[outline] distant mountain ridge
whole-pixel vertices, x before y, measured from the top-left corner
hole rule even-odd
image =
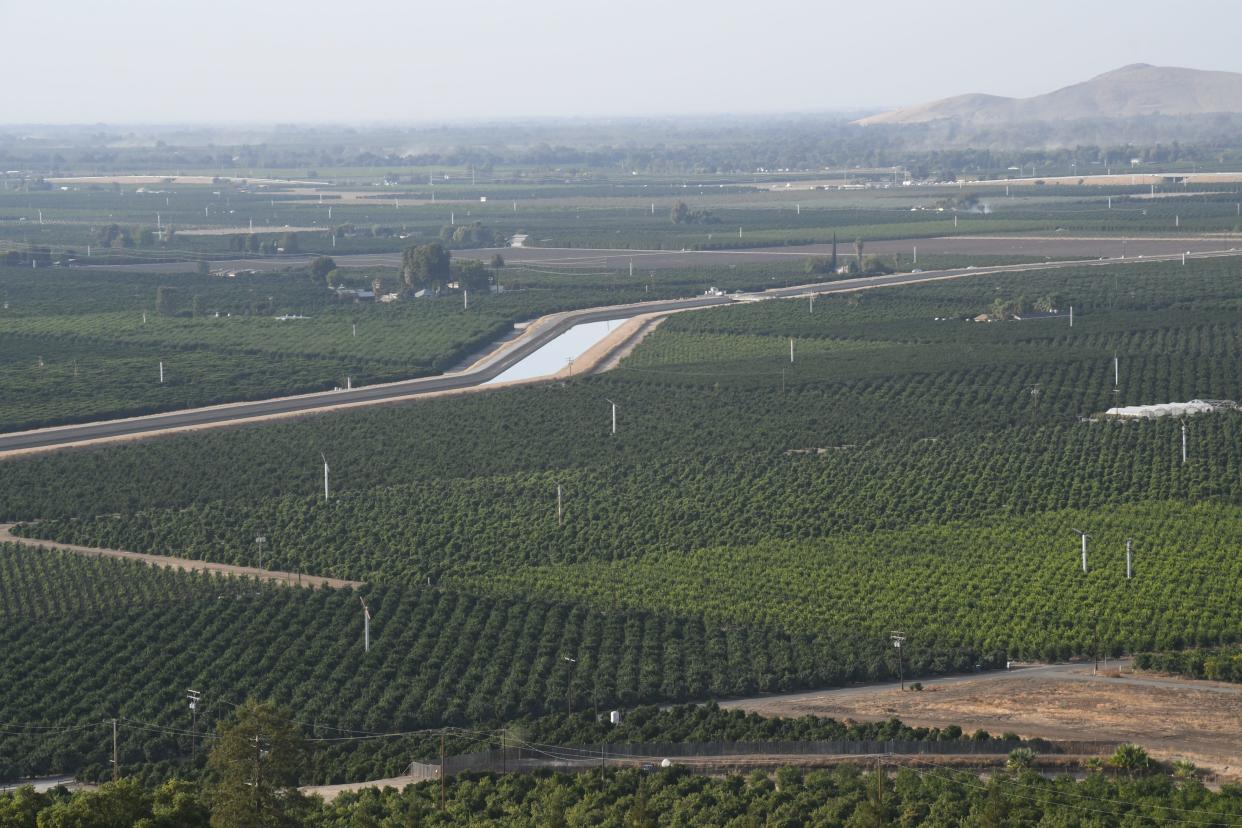
[[[925,124],[944,120],[981,127],[1034,122],[1053,122],[1089,119],[1126,119],[1152,115],[1175,116],[1197,116],[1223,113],[1242,114],[1242,73],[1155,66],[1141,63],[1127,66],[1045,94],[1027,98],[1017,98],[975,93],[955,96],[867,117],[854,122],[864,126],[888,124]]]

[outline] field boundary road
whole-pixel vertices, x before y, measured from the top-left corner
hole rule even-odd
[[[866,241],[865,254],[908,256],[916,250],[923,255],[962,256],[1016,256],[1051,259],[1126,258],[1135,259],[1196,253],[1229,252],[1235,247],[1242,248],[1242,235],[1234,234],[1183,236],[1086,236],[1031,234],[991,235],[966,234]],[[509,269],[519,269],[525,266],[594,267],[626,271],[632,261],[637,269],[657,270],[739,265],[830,255],[833,247],[829,242],[796,245],[708,250],[672,250],[605,248],[512,247],[452,250],[454,258],[487,261],[499,253]],[[212,270],[266,270],[306,266],[314,259],[313,255],[273,255],[269,256],[209,261]],[[333,255],[333,261],[341,268],[401,267],[402,252]],[[106,269],[139,272],[195,272],[198,261],[167,261],[124,264],[78,265],[84,269]],[[852,244],[839,244],[838,256],[847,260],[855,257]]]
[[[295,587],[306,587],[357,588],[365,586],[363,582],[297,573],[271,570],[152,554],[77,545],[47,540],[23,538],[11,533],[15,524],[0,524],[0,543],[11,543],[29,548],[62,551],[89,557],[104,557],[128,560],[185,571],[201,571],[240,577],[248,577]]]
[[[448,391],[458,391],[482,386],[578,323],[661,316],[672,312],[724,306],[734,302],[803,297],[927,283],[979,276],[1080,267],[1107,267],[1133,262],[1119,259],[1091,259],[913,272],[805,284],[743,294],[700,296],[576,310],[549,315],[530,324],[520,337],[502,343],[498,348],[463,371],[377,385],[168,412],[138,417],[40,429],[0,435],[0,456],[78,446],[106,439],[137,439],[165,434],[177,429],[249,424],[278,416],[300,416],[352,406],[391,403]],[[1229,251],[1193,254],[1194,259],[1239,256],[1241,252]],[[1181,261],[1182,253],[1145,259],[1145,261]],[[607,359],[609,353],[596,348],[596,364]],[[527,382],[548,381],[561,375],[555,374],[523,381]],[[580,366],[582,372],[593,366]]]

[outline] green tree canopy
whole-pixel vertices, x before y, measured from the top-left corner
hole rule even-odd
[[[477,261],[468,261],[463,263],[456,268],[457,280],[463,288],[473,291],[482,291],[487,290],[490,284],[492,274],[490,269],[481,262]]]
[[[300,824],[297,815],[305,803],[296,787],[300,769],[307,755],[307,745],[287,710],[251,699],[238,708],[234,720],[221,724],[218,730],[218,739],[208,758],[208,764],[219,780],[211,789],[211,828],[259,828],[263,826],[294,826]]]
[[[312,260],[308,267],[310,274],[317,279],[323,279],[336,269],[336,263],[332,258],[325,256],[319,256]]]
[[[450,253],[439,241],[427,244],[410,247],[404,251],[402,263],[403,277],[407,286],[411,289],[439,286],[448,280],[450,275]]]

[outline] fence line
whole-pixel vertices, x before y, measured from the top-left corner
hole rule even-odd
[[[631,764],[637,761],[658,762],[665,759],[721,758],[755,756],[866,756],[892,754],[903,755],[992,756],[1005,755],[1018,747],[1028,747],[1042,755],[1101,755],[1114,751],[1119,743],[1096,741],[993,740],[981,741],[961,739],[941,741],[920,740],[852,741],[723,741],[713,742],[596,744],[569,746],[530,745],[460,754],[444,758],[445,776],[466,772],[516,772],[544,769],[583,769],[621,762]],[[415,761],[410,764],[406,774],[421,780],[440,778],[440,763]]]

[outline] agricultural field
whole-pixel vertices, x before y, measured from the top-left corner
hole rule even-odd
[[[8,392],[0,401],[0,432],[346,387],[432,375],[463,365],[514,330],[514,325],[554,312],[602,305],[691,296],[710,288],[753,290],[831,277],[806,273],[805,261],[796,257],[786,262],[719,269],[699,268],[657,273],[611,271],[595,266],[532,265],[498,268],[495,277],[505,292],[471,296],[468,309],[458,291],[430,299],[381,303],[340,298],[327,287],[400,289],[402,276],[393,268],[339,269],[327,279],[312,277],[304,266],[224,278],[212,275],[47,268],[0,268],[0,377]],[[928,257],[930,267],[960,265],[954,257]],[[163,293],[170,305],[160,311],[156,298]]]
[[[0,733],[0,778],[71,771],[98,777],[109,747],[104,720],[123,717],[122,761],[155,777],[193,759],[195,744],[247,697],[268,698],[301,711],[308,737],[321,741],[304,781],[330,783],[398,775],[415,755],[431,751],[429,729],[450,725],[495,726],[524,716],[523,731],[534,739],[622,739],[939,738],[938,731],[843,726],[835,722],[765,723],[730,713],[708,718],[675,714],[638,715],[626,727],[601,729],[592,718],[568,719],[558,713],[656,701],[679,701],[835,680],[811,666],[864,657],[864,642],[817,640],[759,626],[723,628],[700,619],[669,618],[642,612],[601,611],[554,602],[480,598],[459,591],[375,585],[364,592],[374,617],[371,651],[361,652],[357,596],[350,590],[298,589],[0,545],[0,693],[6,725]],[[182,702],[185,687],[199,688],[207,701],[199,713],[200,729],[194,732]],[[859,680],[886,667],[859,663]],[[45,659],[50,647],[61,653],[52,669]],[[401,739],[350,738],[404,732]],[[56,696],[58,711],[50,716],[48,696]]]
[[[893,676],[898,667],[886,633],[905,629],[907,677],[998,666],[1013,658],[1052,659],[1141,651],[1233,647],[1241,639],[1239,545],[1242,541],[1242,413],[1226,411],[1189,418],[1186,463],[1177,420],[1117,422],[1098,417],[1110,405],[1241,398],[1242,279],[1231,260],[1006,275],[678,314],[666,320],[615,371],[562,383],[4,461],[0,515],[26,536],[255,566],[260,534],[266,567],[362,580],[374,616],[372,650],[360,652],[360,608],[354,594],[253,586],[5,547],[0,607],[25,624],[6,624],[0,719],[60,729],[116,713],[169,728],[184,720],[183,687],[200,685],[220,705],[254,696],[287,703],[320,728],[393,732],[451,725],[492,727],[520,716],[838,685]],[[397,744],[326,754],[314,778],[339,780],[397,771],[415,748]],[[51,697],[34,667],[56,641],[67,674],[90,676],[99,660],[127,654],[126,685],[85,681],[73,695]],[[37,759],[40,773],[99,761],[99,734],[58,736]],[[170,746],[139,761],[159,769],[184,760],[184,747]],[[1092,533],[1089,572],[1081,572],[1075,527]],[[323,502],[321,449],[333,464],[333,498]],[[1039,304],[1076,313],[1015,320]],[[1134,540],[1134,578],[1124,578],[1125,539]],[[610,434],[608,399],[618,402],[619,432]],[[985,312],[1005,321],[970,321]]]
[[[0,431],[317,390],[390,380],[439,372],[511,329],[516,308],[463,312],[458,301],[362,305],[338,300],[325,283],[300,271],[227,279],[211,276],[86,272],[57,269],[38,271],[0,268],[0,379],[7,390],[0,405]],[[171,307],[157,308],[157,294],[168,296]],[[388,282],[395,288],[397,276],[388,272]]]
[[[889,761],[879,773],[848,765],[832,770],[779,769],[718,777],[696,776],[680,767],[647,772],[636,769],[576,774],[457,775],[442,787],[435,782],[346,793],[327,803],[299,796],[285,806],[285,813],[310,828],[342,828],[359,825],[479,825],[501,823],[519,828],[572,824],[697,825],[799,825],[813,819],[817,824],[868,825],[908,820],[915,824],[1086,825],[1114,828],[1152,824],[1233,825],[1242,817],[1242,805],[1233,786],[1215,792],[1198,780],[1094,773],[1079,782],[1067,775],[1054,780],[1029,771],[1000,772],[983,783],[970,771],[919,764],[908,765]],[[90,791],[40,793],[27,789],[0,796],[0,816],[21,827],[103,811],[135,820],[164,821],[186,828],[207,828],[211,812],[209,790],[177,780],[148,792],[127,779]]]
[[[174,177],[146,180],[71,178],[0,180],[0,254],[9,253],[26,265],[28,256],[87,263],[228,259],[248,255],[381,253],[440,238],[462,247],[500,245],[520,233],[531,247],[703,250],[842,242],[989,234],[1193,237],[1242,234],[1242,198],[1236,185],[1033,186],[895,186],[873,171],[860,171],[837,182],[792,173],[782,176],[695,174],[621,179],[607,171],[585,169],[559,177],[529,170],[480,177],[462,168],[374,175],[362,183],[344,175],[316,182],[218,177],[193,184]],[[478,223],[481,232],[455,237]]]

